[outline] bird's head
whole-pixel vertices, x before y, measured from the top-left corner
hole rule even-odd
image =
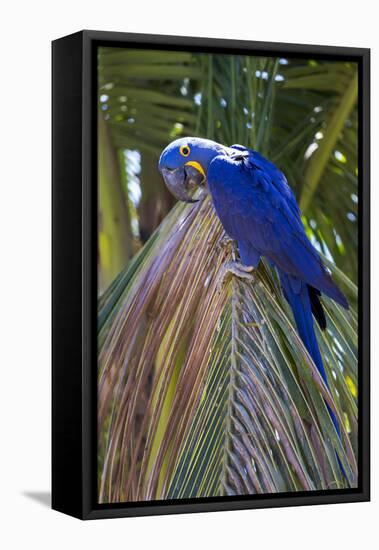
[[[202,187],[205,188],[206,184],[208,167],[212,159],[222,151],[225,147],[210,140],[193,137],[176,139],[166,147],[162,153],[159,162],[159,169],[169,190],[177,199],[187,202],[198,202],[193,197],[196,190]]]

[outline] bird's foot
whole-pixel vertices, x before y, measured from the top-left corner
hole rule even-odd
[[[218,286],[220,292],[224,285],[228,283],[230,279],[233,275],[248,282],[254,282],[255,278],[253,272],[255,268],[252,266],[247,266],[239,262],[235,261],[229,261],[222,265],[219,277]]]
[[[218,243],[217,247],[220,252],[223,252],[230,253],[234,251],[236,244],[236,243],[232,238],[225,234],[220,240]]]

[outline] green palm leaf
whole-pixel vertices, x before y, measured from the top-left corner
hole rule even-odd
[[[184,79],[199,80],[201,72],[192,54],[184,52],[173,52],[111,48],[100,48],[98,57],[99,91],[100,106],[104,116],[111,128],[116,147],[124,149],[137,148],[141,151],[158,155],[172,133],[176,131],[192,132],[196,121],[192,98],[184,96],[180,92]]]

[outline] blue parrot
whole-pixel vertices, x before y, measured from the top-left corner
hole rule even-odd
[[[159,168],[170,191],[180,200],[195,203],[194,192],[200,187],[209,190],[217,214],[227,234],[237,242],[241,262],[234,262],[230,267],[232,272],[243,277],[257,267],[263,255],[277,270],[284,295],[292,310],[299,335],[326,384],[328,383],[313,324],[313,316],[323,331],[326,327],[326,319],[320,298],[323,293],[345,308],[349,307],[346,298],[334,282],[329,271],[324,265],[318,253],[307,237],[302,223],[300,210],[295,197],[284,175],[275,165],[260,154],[241,145],[224,146],[210,140],[193,137],[176,139],[163,150],[159,162]],[[339,424],[333,412],[327,407],[339,437],[341,437]]]

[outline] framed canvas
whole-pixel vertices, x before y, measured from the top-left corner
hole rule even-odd
[[[369,500],[369,49],[84,31],[53,41],[53,303],[52,508],[82,519],[364,501]]]

